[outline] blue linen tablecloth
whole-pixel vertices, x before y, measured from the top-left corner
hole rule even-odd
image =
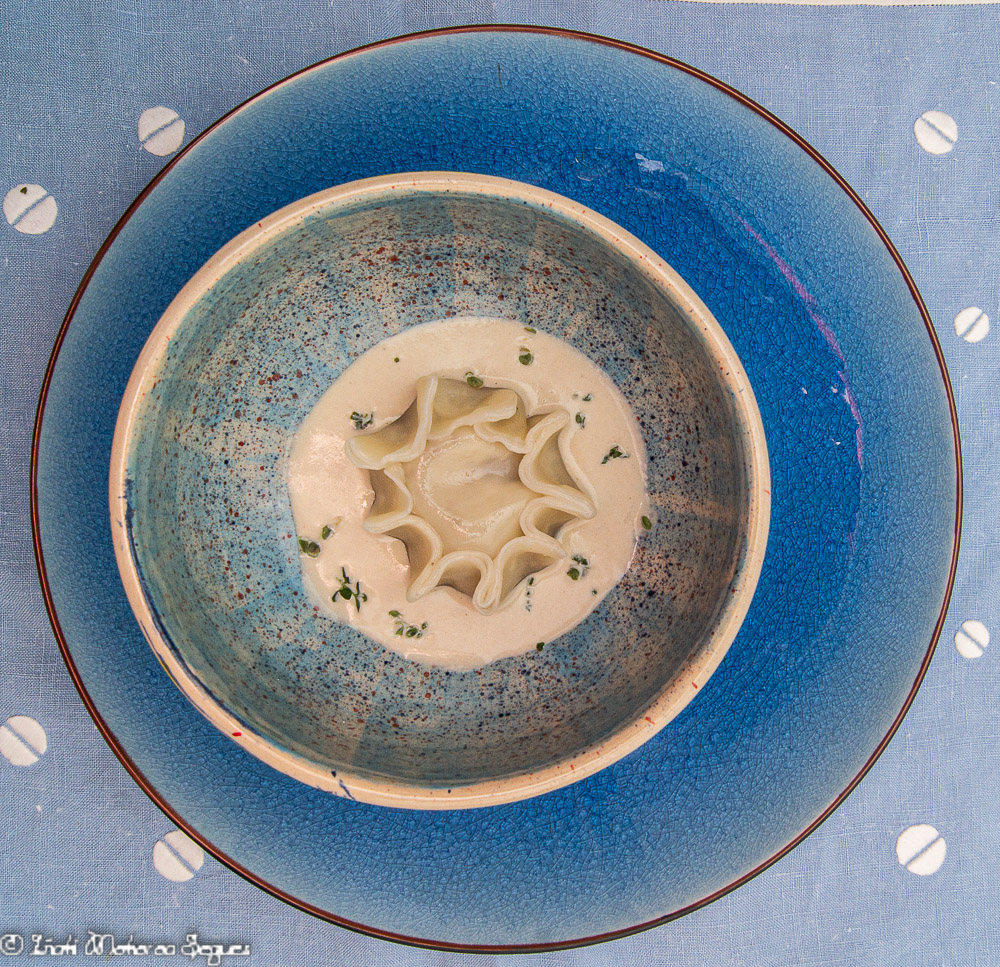
[[[78,5],[14,0],[5,6],[0,58],[4,99],[0,119],[0,195],[6,196],[0,231],[0,589],[0,823],[0,954],[26,960],[34,947],[77,937],[82,960],[87,932],[184,945],[188,933],[207,941],[250,944],[251,955],[227,961],[254,965],[455,964],[494,958],[416,950],[361,936],[311,918],[252,887],[188,841],[135,785],[98,735],[63,666],[42,602],[30,540],[29,459],[33,414],[48,356],[71,296],[102,240],[133,198],[175,151],[234,105],[296,69],[354,46],[411,31],[465,23],[534,23],[592,31],[650,47],[706,70],[751,96],[801,133],[844,175],[888,231],[914,276],[939,333],[957,397],[966,472],[965,534],[951,611],[924,685],[890,748],[844,805],[797,849],[743,888],[684,919],[611,945],[524,957],[532,964],[768,965],[1000,965],[1000,760],[996,706],[1000,669],[988,636],[998,628],[1000,530],[993,462],[1000,449],[997,317],[1000,312],[1000,8],[993,6],[817,6],[618,0],[417,0],[273,0],[269,4],[195,0],[182,9],[148,0],[96,0]]]

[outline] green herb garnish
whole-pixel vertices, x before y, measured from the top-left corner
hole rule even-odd
[[[584,427],[586,422],[586,418],[581,412],[577,412],[575,416],[575,422],[582,427]]]
[[[315,542],[306,538],[298,537],[298,546],[302,552],[311,557],[316,557],[320,554],[321,547]]]
[[[524,327],[525,331],[532,334],[536,334],[537,332],[538,331],[534,328],[525,326],[527,327]]]
[[[321,539],[324,540],[328,539],[333,532],[329,525],[324,525],[321,532]]]
[[[520,363],[523,365],[529,365],[534,361],[534,356],[528,348],[523,346],[519,350],[520,354],[518,358]]]
[[[571,566],[567,572],[568,576],[575,581],[586,575],[590,568],[589,560],[579,555],[575,555],[572,559],[574,566]]]
[[[470,387],[478,389],[484,385],[482,378],[481,378],[470,371],[465,374],[465,380]]]
[[[393,362],[397,364],[400,360],[401,359],[397,356],[393,358]]]
[[[346,601],[354,601],[356,611],[360,612],[361,605],[368,600],[367,594],[361,591],[360,582],[355,582],[352,587],[351,580],[347,574],[345,569],[342,565],[342,572],[340,580],[340,587],[332,596],[331,600],[335,602],[340,598]]]
[[[20,193],[26,195],[27,193],[27,186],[22,186],[20,189]]]
[[[407,623],[401,614],[398,610],[391,610],[387,613],[396,620],[394,635],[409,638],[418,638],[422,637],[428,626],[427,621],[418,626]]]
[[[349,418],[353,423],[356,430],[363,430],[368,428],[374,423],[374,417],[373,413],[367,413],[363,414],[353,410]]]
[[[649,517],[644,515],[641,519],[641,523],[644,530],[648,531],[652,529],[652,523]]]
[[[536,645],[536,649],[539,653],[542,651],[544,646],[544,642],[539,641]]]
[[[591,393],[588,393],[587,395],[583,397],[583,401],[587,402],[592,401],[593,397]]]
[[[629,455],[621,450],[617,444],[614,444],[601,461],[602,465],[607,464],[612,459],[628,458]]]

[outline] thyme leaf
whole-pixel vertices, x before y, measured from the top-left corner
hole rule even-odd
[[[346,573],[346,569],[342,565],[340,581],[340,587],[333,594],[331,599],[334,603],[340,598],[346,601],[353,601],[357,612],[360,612],[362,604],[368,600],[368,595],[361,590],[360,581],[355,581],[352,586],[350,577]]]
[[[298,541],[299,549],[308,556],[313,557],[317,557],[321,550],[320,545],[313,541],[299,536]]]
[[[406,621],[398,610],[392,610],[387,613],[394,618],[395,629],[394,632],[395,636],[410,638],[422,638],[428,627],[427,622],[423,622],[419,626],[411,624]]]

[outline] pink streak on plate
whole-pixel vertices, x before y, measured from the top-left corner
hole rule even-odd
[[[769,243],[744,219],[737,215],[737,220],[763,249],[792,287],[803,303],[810,317],[828,344],[840,360],[846,364],[846,359],[833,332],[825,321],[813,308],[816,301],[797,277],[791,267]],[[848,404],[856,424],[856,449],[859,468],[863,468],[863,425],[860,412],[851,390],[850,383],[845,371],[841,369],[839,375],[844,387],[844,397]]]

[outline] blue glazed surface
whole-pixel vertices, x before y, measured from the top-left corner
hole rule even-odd
[[[351,786],[351,776],[444,789],[538,770],[582,753],[637,722],[641,733],[656,698],[692,698],[692,673],[720,614],[728,613],[748,528],[745,455],[732,400],[716,361],[681,312],[634,262],[576,223],[542,206],[466,191],[333,203],[247,255],[202,294],[146,372],[128,449],[128,535],[147,601],[170,649],[202,686],[246,728],[317,765],[321,785]],[[318,612],[303,585],[286,477],[293,436],[307,413],[349,364],[381,340],[413,325],[448,316],[504,317],[558,336],[599,364],[625,395],[644,432],[650,502],[657,525],[642,538],[628,575],[583,623],[546,646],[463,673],[409,661]]]
[[[173,809],[216,847],[272,886],[338,917],[386,932],[462,945],[562,942],[631,927],[700,901],[760,865],[797,836],[849,785],[890,727],[918,675],[944,597],[954,533],[956,465],[944,382],[917,305],[876,232],[832,179],[778,129],[705,82],[649,58],[598,44],[550,36],[499,33],[426,38],[354,55],[298,77],[241,110],[182,157],[127,223],[95,272],[70,324],[53,375],[39,444],[38,501],[45,562],[62,629],[82,681],[125,752]],[[354,804],[297,784],[240,752],[178,697],[138,631],[118,581],[107,523],[107,469],[117,404],[140,348],[173,295],[216,249],[256,219],[306,194],[361,176],[432,168],[477,171],[527,181],[574,198],[618,222],[656,250],[692,285],[725,329],[751,376],[768,438],[774,491],[768,557],[748,619],[727,657],[699,698],[649,744],[594,777],[534,800],[470,813],[401,812]]]

